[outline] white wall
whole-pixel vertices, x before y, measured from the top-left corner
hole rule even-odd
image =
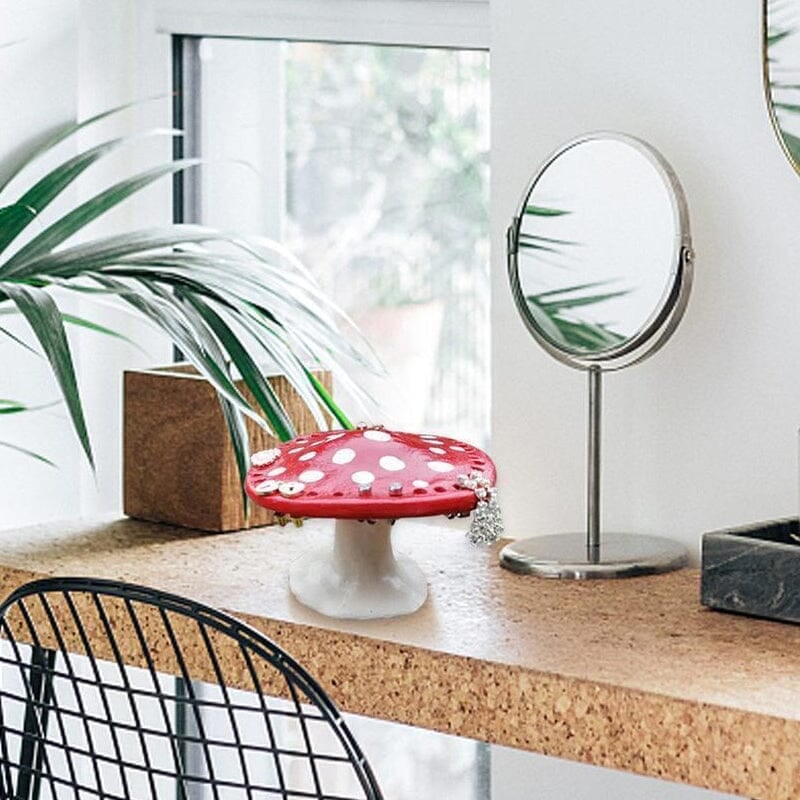
[[[659,149],[675,168],[687,194],[696,253],[696,279],[686,316],[672,340],[648,362],[605,378],[604,485],[604,529],[669,535],[696,549],[703,531],[798,513],[797,429],[800,424],[800,179],[786,162],[770,125],[761,86],[761,1],[613,0],[595,4],[586,0],[492,0],[493,168],[493,453],[498,463],[508,535],[515,537],[584,529],[586,376],[552,361],[527,335],[512,304],[505,273],[504,235],[529,175],[553,149],[582,132],[612,128],[644,138]]]
[[[169,37],[156,35],[148,1],[115,0],[0,0],[0,100],[3,122],[0,128],[0,175],[25,147],[62,124],[128,102],[162,93],[165,99],[142,106],[105,124],[103,129],[66,141],[59,155],[59,161],[102,137],[109,138],[156,125],[169,126]],[[162,337],[128,315],[93,304],[73,302],[70,309],[133,338],[145,352],[92,333],[70,333],[97,464],[96,474],[89,471],[62,406],[47,411],[0,419],[0,441],[9,441],[45,455],[58,465],[54,469],[0,446],[0,528],[120,509],[121,381],[122,369],[170,360],[171,350]],[[3,337],[0,341],[0,396],[36,404],[60,398],[45,361],[30,355]],[[71,203],[83,199],[140,167],[171,156],[168,144],[136,145],[92,169],[69,193]],[[170,222],[169,185],[166,181],[139,200],[128,204],[94,226],[96,236],[123,226],[162,224]],[[24,336],[28,328],[24,322],[3,317],[3,323]]]
[[[31,145],[60,125],[74,118],[77,106],[77,2],[54,3],[49,0],[0,0],[0,98],[3,122],[0,126],[0,174],[5,175]],[[61,464],[61,472],[0,446],[0,527],[23,520],[40,519],[50,511],[55,515],[69,516],[77,513],[76,488],[78,483],[79,455],[63,409],[52,409],[34,414],[0,418],[0,440],[43,453]],[[5,337],[0,337],[0,396],[36,404],[56,400],[59,395],[44,361],[31,356]],[[3,317],[2,324],[22,336],[27,328],[22,320]]]
[[[81,139],[82,147],[114,137],[171,125],[171,69],[169,36],[157,34],[150,0],[79,0],[78,116],[81,120],[122,104],[135,103],[130,110],[114,117]],[[122,394],[122,371],[172,362],[172,347],[168,340],[131,312],[84,302],[80,313],[127,336],[140,349],[85,331],[75,337],[79,353],[78,365],[97,464],[95,475],[84,469],[80,492],[80,516],[121,510]],[[90,235],[101,235],[171,223],[171,185],[167,177],[95,222]],[[87,197],[141,169],[172,159],[170,138],[158,137],[131,144],[95,167],[80,184],[81,197]]]
[[[491,800],[734,800],[734,796],[654,778],[588,765],[502,747],[492,746],[491,751]]]

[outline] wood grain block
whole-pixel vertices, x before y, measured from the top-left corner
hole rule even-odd
[[[271,524],[275,520],[272,512],[251,504],[245,509],[233,449],[215,390],[190,365],[181,364],[141,371],[125,371],[124,376],[123,472],[123,512],[131,517],[216,532],[221,532]],[[313,432],[319,429],[312,414],[283,375],[269,377],[270,383],[300,434]],[[252,451],[271,448],[279,442],[252,420],[246,420]],[[325,372],[317,374],[327,389],[331,390],[331,375]],[[238,387],[249,400],[253,399],[239,381]]]

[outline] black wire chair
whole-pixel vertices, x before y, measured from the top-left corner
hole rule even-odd
[[[281,648],[253,628],[224,613],[182,597],[135,585],[98,579],[56,578],[34,581],[14,591],[0,606],[0,777],[0,794],[15,800],[174,798],[178,800],[266,800],[273,798],[344,800],[381,800],[382,795],[365,758],[338,711],[319,684]]]

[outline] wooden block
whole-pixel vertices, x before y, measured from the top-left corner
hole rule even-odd
[[[123,510],[126,515],[140,519],[217,532],[267,525],[274,522],[274,513],[250,503],[248,516],[245,511],[233,449],[215,391],[208,381],[198,375],[191,365],[177,364],[143,371],[125,371],[124,377],[123,472]],[[293,421],[299,435],[319,430],[314,417],[283,375],[269,377],[270,383]],[[279,442],[251,420],[247,420],[251,451],[275,447]],[[331,375],[325,371],[317,377],[331,391]],[[249,393],[239,383],[239,387],[250,400]]]

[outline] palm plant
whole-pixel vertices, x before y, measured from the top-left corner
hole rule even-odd
[[[66,125],[0,179],[0,314],[23,315],[59,386],[74,429],[87,460],[95,465],[65,324],[77,324],[113,336],[116,332],[62,311],[59,298],[64,292],[121,303],[135,310],[162,330],[216,389],[231,436],[241,475],[247,470],[248,443],[243,416],[255,418],[282,441],[295,436],[293,425],[258,364],[266,361],[281,370],[323,426],[326,410],[345,428],[352,425],[308,367],[340,368],[358,364],[377,370],[376,360],[345,315],[330,303],[301,264],[274,241],[246,238],[195,225],[175,225],[139,230],[72,243],[91,222],[158,179],[196,165],[197,161],[189,159],[160,164],[113,184],[47,223],[41,221],[42,212],[94,163],[127,144],[132,136],[113,139],[76,153],[11,197],[11,180],[22,181],[32,163],[51,154],[58,143],[122,109],[114,109],[80,123]],[[19,414],[32,408],[15,400],[0,400],[0,416]],[[35,349],[2,324],[0,335],[25,348]],[[256,401],[253,409],[233,381],[238,374]],[[179,132],[159,130],[147,133],[174,136]],[[30,455],[28,450],[0,442]]]

